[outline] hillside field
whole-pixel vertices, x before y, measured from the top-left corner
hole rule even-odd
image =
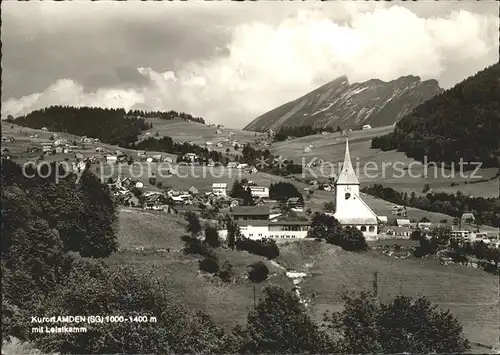
[[[270,276],[268,280],[257,286],[257,297],[265,285],[274,284],[289,289],[293,287],[292,282],[285,276],[284,272],[270,263],[264,258],[243,252],[219,248],[216,252],[221,265],[224,260],[229,260],[233,267],[234,283],[227,284],[214,277],[204,276],[198,272],[198,262],[200,256],[184,255],[182,251],[183,243],[180,238],[184,233],[184,229],[186,224],[182,218],[161,213],[146,212],[136,209],[122,208],[119,212],[119,221],[118,238],[120,251],[110,256],[107,260],[109,265],[114,266],[127,265],[137,270],[149,270],[153,269],[158,278],[163,279],[167,288],[176,296],[192,308],[203,310],[210,314],[217,323],[229,327],[236,322],[245,322],[247,314],[253,306],[253,284],[246,278],[246,266],[258,261],[265,261],[270,271]],[[170,248],[170,252],[161,252],[156,249]],[[143,247],[144,251],[133,250],[139,247]]]
[[[401,192],[421,194],[425,185],[429,184],[432,190],[453,193],[460,190],[467,194],[480,197],[496,197],[500,196],[499,182],[498,178],[492,181],[469,184],[478,180],[494,177],[498,169],[481,169],[472,176],[472,171],[460,173],[460,166],[455,166],[455,171],[429,166],[426,171],[421,163],[407,157],[403,152],[391,151],[384,152],[378,149],[371,149],[371,139],[392,132],[394,126],[387,126],[365,130],[349,132],[349,147],[352,163],[362,186],[381,184]],[[324,167],[321,171],[319,167],[305,169],[303,176],[310,179],[327,178],[334,173],[336,177],[340,172],[345,153],[345,136],[338,133],[333,134],[308,136],[281,142],[274,143],[271,148],[272,153],[290,159],[299,164],[304,164],[321,159],[334,165]],[[303,152],[308,145],[313,145],[310,152]],[[450,186],[452,182],[460,186]]]
[[[358,253],[345,252],[337,247],[314,241],[279,243],[280,253],[277,261],[288,270],[308,273],[300,285],[306,297],[312,300],[311,314],[319,321],[326,310],[342,310],[342,294],[346,291],[372,290],[373,272],[378,271],[379,295],[383,301],[400,293],[409,296],[425,296],[444,309],[448,309],[460,319],[466,336],[472,341],[487,344],[495,344],[498,340],[498,328],[500,324],[498,278],[481,270],[451,265],[442,266],[436,260],[411,258],[403,259],[391,258],[377,251]],[[228,328],[236,322],[245,322],[246,316],[253,304],[253,288],[251,283],[244,278],[246,266],[258,260],[266,261],[272,275],[269,280],[257,287],[257,297],[267,284],[276,284],[291,290],[293,286],[282,269],[263,258],[244,252],[218,248],[217,253],[220,261],[229,260],[233,266],[236,283],[225,284],[215,278],[204,276],[198,272],[197,257],[182,254],[180,237],[184,232],[185,222],[180,217],[154,212],[144,212],[136,209],[122,208],[119,213],[119,228],[118,237],[121,249],[128,248],[107,258],[110,265],[127,265],[140,270],[153,269],[171,291],[191,307],[207,311],[217,322]],[[171,248],[171,252],[159,252],[151,249]],[[144,251],[131,250],[140,246],[145,247]]]

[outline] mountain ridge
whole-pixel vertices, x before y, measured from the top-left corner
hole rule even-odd
[[[384,126],[393,124],[408,114],[417,106],[444,91],[435,79],[422,81],[418,76],[408,75],[386,82],[379,79],[372,79],[359,83],[350,83],[347,75],[342,75],[294,100],[288,102],[258,117],[245,126],[243,130],[263,132],[271,129],[276,131],[284,127],[293,127],[306,126],[335,128],[339,125],[343,128],[357,128],[365,124],[369,124],[373,126]]]

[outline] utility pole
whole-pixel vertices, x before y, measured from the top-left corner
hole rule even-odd
[[[256,307],[256,287],[254,282],[253,287],[253,294],[254,306],[254,310]]]

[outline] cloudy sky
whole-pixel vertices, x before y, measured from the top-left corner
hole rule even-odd
[[[22,114],[54,104],[99,106],[184,111],[204,118],[210,122],[242,127],[260,114],[298,97],[344,74],[354,83],[375,78],[387,81],[406,75],[416,75],[424,79],[436,78],[443,88],[448,88],[485,67],[498,61],[498,4],[491,2],[419,1],[414,3],[333,1],[329,2],[137,2],[88,2],[83,0],[70,2],[2,2],[2,116]]]

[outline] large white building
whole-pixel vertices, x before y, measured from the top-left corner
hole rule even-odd
[[[355,227],[362,231],[366,239],[376,239],[378,232],[378,220],[377,216],[367,204],[363,200],[360,195],[360,184],[357,178],[351,162],[349,150],[348,140],[346,140],[346,146],[345,157],[341,172],[335,185],[336,207],[334,215],[341,225]]]
[[[248,239],[257,240],[266,238],[278,240],[289,239],[302,239],[306,238],[310,225],[310,221],[289,221],[278,221],[272,218],[268,206],[239,206],[233,208],[232,214],[234,219],[238,224],[241,234]],[[220,237],[224,239],[227,237],[227,230],[219,230]]]
[[[252,194],[252,197],[269,198],[269,188],[265,186],[249,186],[250,189]]]

